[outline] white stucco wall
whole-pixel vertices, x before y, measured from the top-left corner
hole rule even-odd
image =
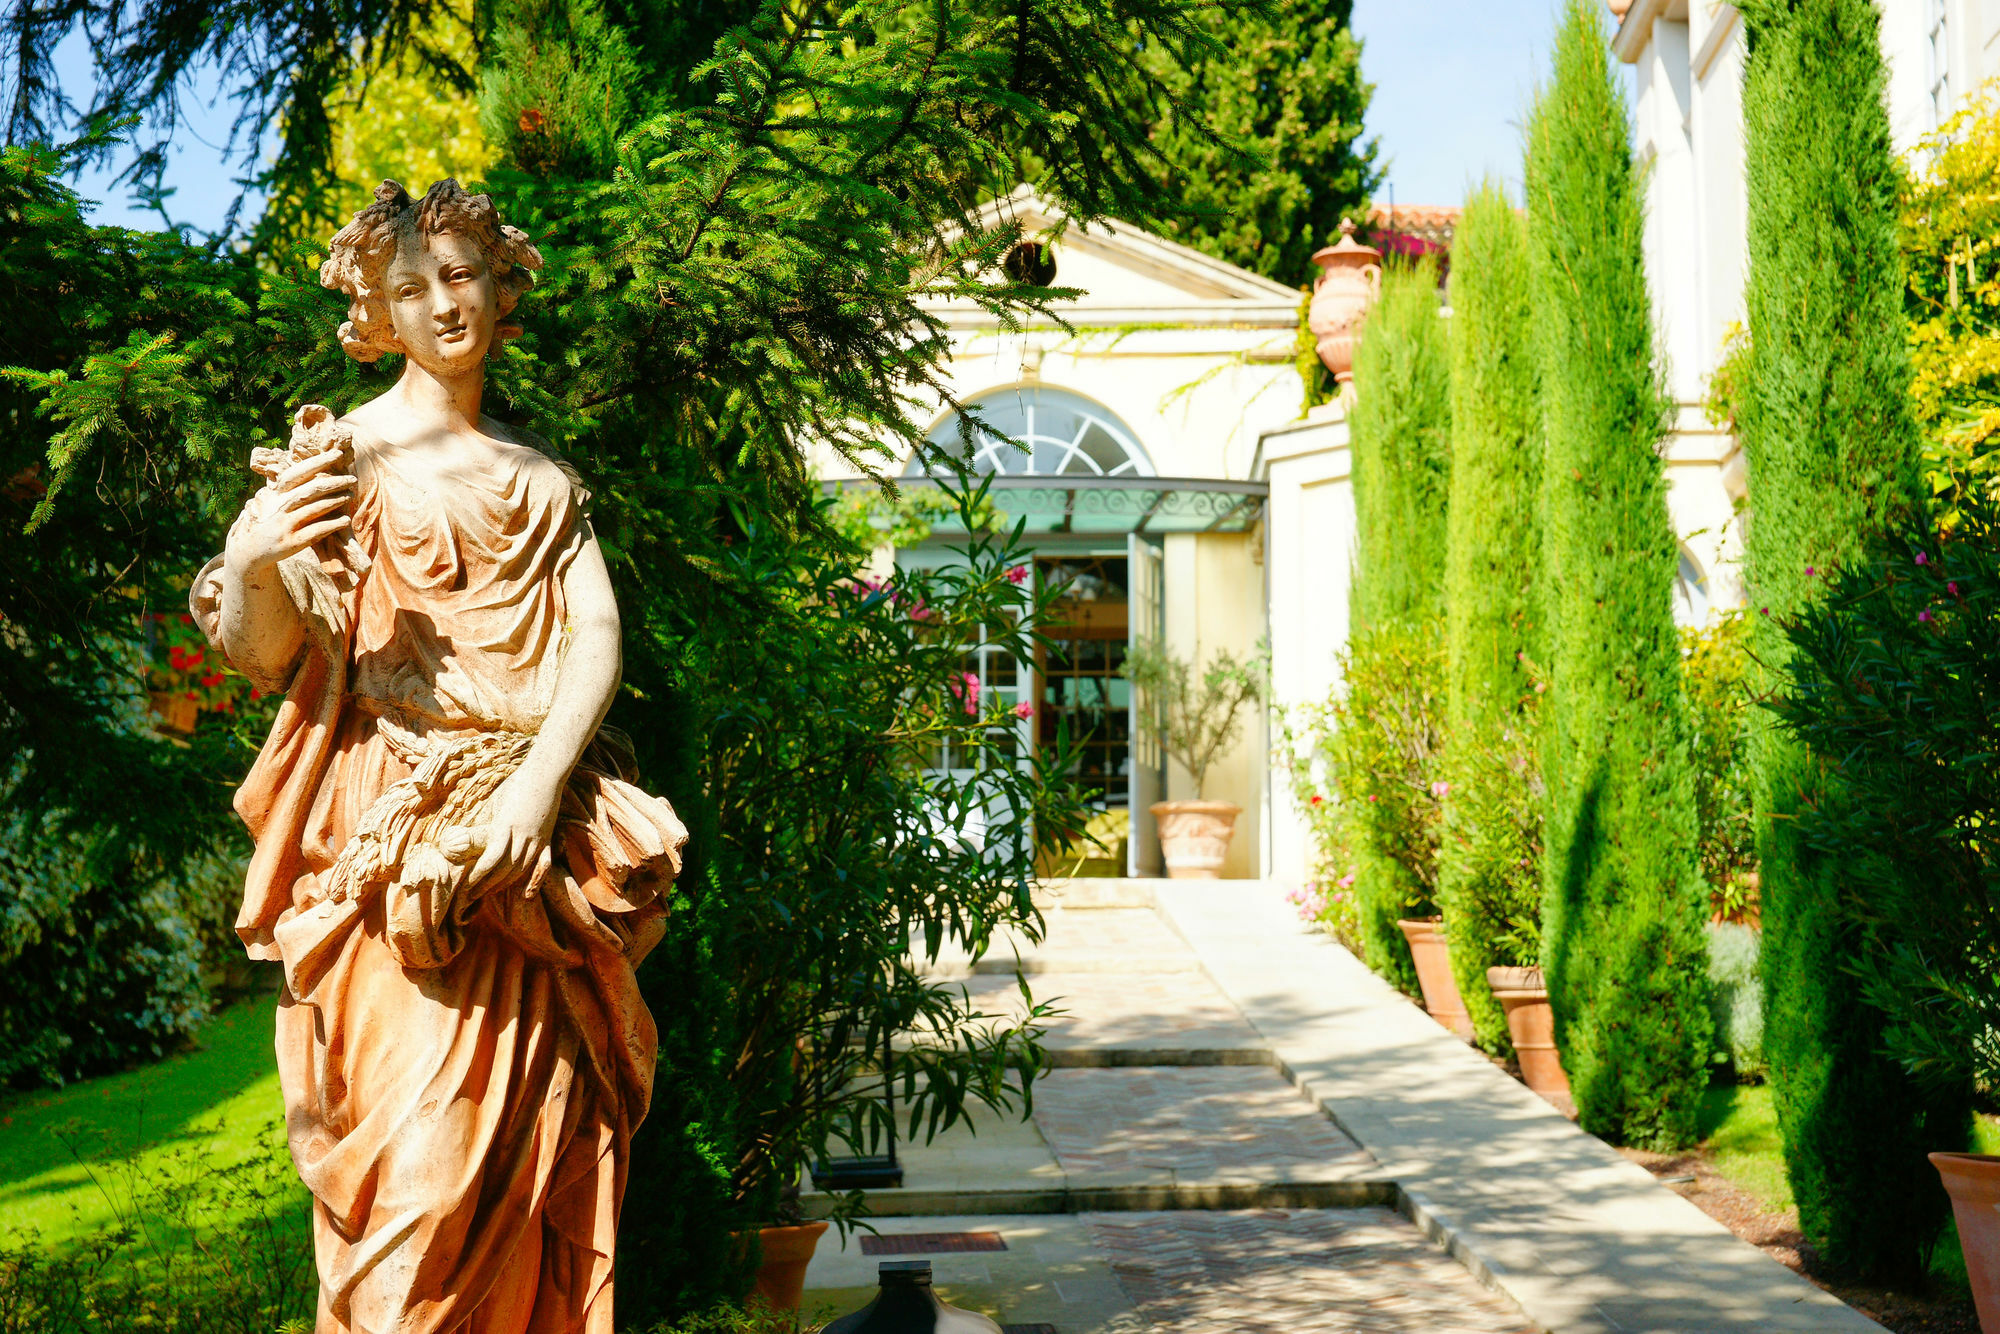
[[[1270,485],[1264,547],[1268,595],[1273,699],[1291,706],[1326,699],[1338,681],[1337,656],[1345,643],[1349,620],[1349,587],[1356,540],[1347,421],[1339,404],[1329,404],[1263,438],[1260,471]],[[1307,879],[1313,856],[1306,824],[1290,797],[1287,776],[1274,770],[1267,775],[1269,816],[1263,858],[1269,874],[1295,886]]]

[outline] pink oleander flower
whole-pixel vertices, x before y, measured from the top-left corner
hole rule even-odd
[[[1014,709],[1014,716],[1020,719],[1028,719],[1034,715],[1034,706],[1027,702],[1017,703]]]
[[[1431,783],[1429,789],[1430,793],[1434,798],[1443,799],[1450,791],[1451,785],[1448,781],[1439,780]]]
[[[976,674],[968,672],[959,674],[950,681],[950,687],[955,697],[959,699],[967,715],[977,716],[980,691],[980,681]]]
[[[1351,872],[1340,878],[1336,883],[1340,888],[1344,889],[1351,888],[1355,882],[1355,874]]]
[[[1807,566],[1805,569],[1805,573],[1808,578],[1816,577],[1817,570],[1812,566]]]
[[[1028,576],[1029,568],[1025,563],[1009,568],[1005,573],[1005,578],[1011,583],[1017,585],[1024,584]]]
[[[1368,799],[1370,803],[1375,803],[1379,801],[1379,796],[1377,795],[1371,794]]]
[[[1930,562],[1925,552],[1919,551],[1914,558],[1914,563],[1919,566],[1928,566]]]
[[[1955,597],[1959,596],[1960,590],[1956,581],[1950,581],[1947,586],[1947,590],[1950,595]]]
[[[1929,623],[1933,622],[1935,618],[1930,610],[1924,609],[1918,613],[1917,620],[1922,623]]]

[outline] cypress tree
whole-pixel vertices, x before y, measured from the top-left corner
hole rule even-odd
[[[1542,448],[1531,315],[1527,226],[1499,184],[1489,180],[1470,195],[1452,244],[1451,463],[1445,570],[1447,618],[1447,800],[1440,849],[1437,896],[1449,937],[1454,972],[1483,1049],[1510,1051],[1506,1020],[1484,977],[1488,966],[1532,964],[1539,953],[1539,874],[1534,853],[1539,840],[1540,806],[1528,744],[1535,702],[1527,661],[1537,655],[1537,579],[1541,556],[1537,510]]]
[[[1883,98],[1885,76],[1875,8],[1866,0],[1825,0],[1811,5],[1745,4],[1749,47],[1744,96],[1748,201],[1750,363],[1739,424],[1754,483],[1745,557],[1765,685],[1781,682],[1793,651],[1779,625],[1810,600],[1824,571],[1851,564],[1869,538],[1918,503],[1918,435],[1912,421],[1897,245],[1897,174]],[[1949,1095],[1922,1095],[1882,1052],[1883,1021],[1848,971],[1864,933],[1841,912],[1843,868],[1802,840],[1794,817],[1807,807],[1840,804],[1840,783],[1789,733],[1767,727],[1755,738],[1756,793],[1762,878],[1766,1043],[1790,1182],[1804,1232],[1830,1267],[1869,1278],[1910,1278],[1945,1217],[1945,1199],[1924,1150],[1960,1147],[1966,1104]]]
[[[1369,965],[1407,991],[1416,988],[1414,969],[1396,920],[1433,912],[1435,799],[1418,776],[1431,749],[1425,691],[1443,683],[1427,679],[1426,650],[1435,646],[1443,596],[1445,510],[1449,467],[1449,358],[1446,324],[1440,316],[1437,266],[1428,259],[1413,267],[1390,266],[1385,272],[1381,295],[1364,328],[1355,363],[1356,398],[1350,420],[1357,535],[1352,628],[1345,667],[1349,693],[1336,742],[1347,838],[1354,865],[1364,951]]]
[[[1150,128],[1150,142],[1163,158],[1169,186],[1191,211],[1190,217],[1165,221],[1164,233],[1199,250],[1288,284],[1305,281],[1314,249],[1333,240],[1342,217],[1362,211],[1379,179],[1375,143],[1361,138],[1372,87],[1361,78],[1361,46],[1351,29],[1352,0],[1282,0],[1274,5],[1221,6],[1210,11],[1205,21],[1219,42],[1213,54],[1189,62],[1160,47],[1147,48],[1142,57],[1164,85],[1187,100],[1183,110],[1165,107]]]
[[[1610,1141],[1662,1148],[1692,1143],[1709,1048],[1703,921],[1707,897],[1698,876],[1688,720],[1671,599],[1678,556],[1667,512],[1660,446],[1669,408],[1656,362],[1642,258],[1641,186],[1627,146],[1628,107],[1613,79],[1601,4],[1571,0],[1556,42],[1553,78],[1538,94],[1528,130],[1527,174],[1535,324],[1543,341],[1542,396],[1546,446],[1542,486],[1552,699],[1541,733],[1547,797],[1543,953],[1559,1043],[1584,1128]]]
[[[1385,270],[1380,297],[1365,325],[1355,360],[1356,399],[1350,415],[1358,544],[1354,599],[1356,625],[1377,626],[1441,615],[1445,561],[1445,513],[1450,471],[1450,362],[1446,322],[1440,316],[1437,265],[1428,258],[1413,266],[1392,264]]]

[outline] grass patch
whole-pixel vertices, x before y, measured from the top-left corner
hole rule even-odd
[[[112,1162],[132,1153],[129,1171],[158,1176],[171,1175],[190,1154],[220,1165],[268,1156],[274,1137],[282,1139],[283,1112],[272,1046],[275,996],[241,1002],[217,1015],[197,1033],[198,1048],[135,1071],[11,1097],[0,1103],[0,1217],[8,1229],[37,1231],[45,1244],[63,1245],[122,1221],[130,1194],[111,1178]],[[296,1199],[302,1217],[309,1199],[299,1184]]]
[[[1703,1093],[1697,1128],[1714,1168],[1737,1187],[1754,1197],[1765,1208],[1776,1213],[1794,1206],[1784,1167],[1781,1142],[1770,1085],[1712,1086]]]

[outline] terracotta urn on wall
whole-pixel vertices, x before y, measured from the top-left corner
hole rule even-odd
[[[1218,879],[1242,808],[1232,802],[1204,800],[1177,800],[1155,803],[1149,808],[1156,821],[1168,877]]]
[[[1344,391],[1352,380],[1354,353],[1362,325],[1380,290],[1382,252],[1354,241],[1355,226],[1350,218],[1342,220],[1340,242],[1317,251],[1312,258],[1322,271],[1315,281],[1308,316],[1309,330],[1315,335],[1317,354]]]
[[[1426,1012],[1436,1021],[1469,1043],[1474,1037],[1474,1029],[1452,972],[1447,938],[1442,930],[1442,918],[1399,920],[1397,924],[1408,942],[1419,981]]]

